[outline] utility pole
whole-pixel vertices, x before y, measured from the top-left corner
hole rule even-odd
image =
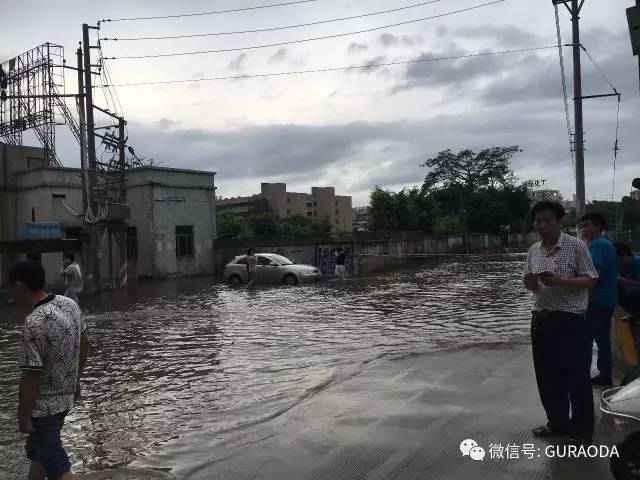
[[[95,127],[93,107],[92,74],[91,56],[90,52],[91,48],[89,34],[89,29],[97,29],[97,27],[91,27],[87,24],[83,24],[84,76],[86,119],[88,172],[89,199],[88,200],[90,211],[97,212],[99,207],[96,189],[97,162],[96,157],[95,134]],[[102,290],[100,247],[100,237],[99,228],[95,225],[91,225],[90,228],[91,239],[90,244],[90,257],[93,263],[92,268],[94,287],[98,292]]]
[[[125,175],[126,167],[125,145],[126,141],[125,134],[125,128],[126,122],[123,117],[118,118],[119,135],[118,144],[119,156],[120,180],[120,185],[119,202],[123,204],[126,203],[126,179]]]
[[[639,72],[639,82],[640,80],[640,0],[636,0],[636,6],[627,9],[627,15],[630,35],[633,53],[634,55],[638,56]],[[640,82],[639,85],[640,88]]]
[[[87,140],[86,133],[85,103],[84,98],[83,60],[82,49],[79,47],[77,51],[78,94],[77,102],[79,118],[80,136],[81,167],[82,183],[82,195],[83,207],[82,214],[84,215],[87,211],[89,199],[88,195],[87,174],[87,158],[86,154],[87,150],[86,143]]]
[[[575,137],[576,198],[576,216],[578,220],[584,215],[586,209],[585,186],[584,153],[584,143],[583,102],[581,74],[581,45],[580,43],[579,16],[584,0],[579,5],[578,0],[571,0],[572,29],[573,33],[573,58],[574,80]]]

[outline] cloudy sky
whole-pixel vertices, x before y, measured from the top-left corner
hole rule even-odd
[[[116,90],[129,126],[129,142],[140,156],[151,157],[168,167],[217,171],[218,194],[225,197],[258,192],[260,181],[288,182],[290,190],[308,191],[312,185],[334,185],[338,193],[353,196],[355,205],[367,204],[370,190],[377,185],[396,190],[420,183],[427,172],[418,165],[441,150],[519,144],[524,151],[513,159],[516,172],[521,179],[542,179],[569,198],[574,192],[557,49],[407,64],[370,69],[163,85],[119,86]],[[491,0],[444,0],[387,14],[277,31],[183,39],[129,41],[124,38],[246,31],[294,25],[365,14],[423,3],[419,0],[318,0],[301,4],[241,12],[158,20],[102,22],[100,37],[122,39],[102,42],[104,57],[121,57],[205,50],[237,49],[373,29],[366,33],[265,48],[162,58],[108,60],[107,64],[114,84],[273,73],[395,62],[556,45],[555,16],[550,0],[511,0],[469,11],[387,28],[377,28],[474,7]],[[281,3],[288,0],[112,0],[108,2],[2,0],[0,59],[4,60],[47,41],[64,45],[67,61],[73,64],[82,24],[112,18],[171,15]],[[640,104],[637,59],[632,56],[625,13],[632,0],[586,0],[582,15],[583,43],[622,95],[619,157],[616,178],[616,197],[629,192],[631,180],[640,174]],[[611,198],[617,102],[613,99],[588,100],[585,107],[587,195],[590,200]],[[585,55],[583,64],[585,94],[610,93],[610,87]],[[60,149],[65,165],[78,166],[78,148],[60,128]],[[561,24],[565,44],[571,41],[568,12],[561,8]],[[565,48],[569,93],[573,98],[571,51]],[[113,105],[108,93],[98,89],[97,104]],[[75,73],[68,74],[67,91],[75,90]]]

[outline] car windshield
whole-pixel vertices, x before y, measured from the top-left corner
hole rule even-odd
[[[269,255],[269,258],[281,265],[292,265],[296,262],[294,262],[284,256],[273,254],[274,255]]]

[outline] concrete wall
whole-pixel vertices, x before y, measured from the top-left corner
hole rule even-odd
[[[127,178],[128,200],[133,215],[128,225],[137,227],[138,239],[138,259],[135,272],[140,275],[157,275],[214,273],[213,240],[216,236],[215,219],[215,174],[211,172],[146,167],[129,171]],[[0,144],[0,240],[17,241],[18,226],[34,221],[62,223],[63,235],[66,229],[82,227],[83,223],[75,213],[82,213],[82,183],[79,169],[42,167],[43,150],[39,148],[16,147]],[[103,285],[117,284],[122,266],[120,262],[124,236],[111,235],[111,230],[106,230],[107,234],[102,236],[101,262]],[[175,226],[194,226],[194,258],[176,258]],[[52,284],[59,279],[62,253],[42,254],[42,262],[47,272],[47,281]],[[6,267],[20,258],[2,258],[0,269],[4,281]],[[81,267],[87,263],[88,248],[83,248],[83,255],[77,255]]]
[[[327,217],[333,228],[337,229],[336,218],[336,202],[335,189],[332,187],[313,187],[312,192],[313,200],[318,204],[314,207],[314,221],[321,222]]]
[[[344,232],[352,232],[353,228],[353,219],[352,198],[349,196],[336,196],[336,209],[337,221],[336,226],[339,231]]]
[[[137,227],[138,248],[137,275],[142,276],[152,276],[210,274],[214,273],[213,240],[216,236],[214,173],[175,170],[139,169],[131,172],[128,176],[128,199],[132,214],[130,225]],[[176,226],[192,226],[194,233],[194,257],[176,257]]]
[[[282,183],[261,183],[261,193],[263,197],[267,202],[271,211],[280,217],[287,217],[287,199],[286,184]]]
[[[64,200],[74,212],[80,213],[82,209],[82,199],[81,180],[78,170],[66,168],[43,168],[43,150],[35,147],[20,147],[1,144],[0,149],[0,223],[0,240],[17,240],[19,226],[33,221],[40,222],[58,222],[62,224],[63,234],[66,228],[81,226],[81,221],[63,205],[61,199],[55,197],[64,196]],[[59,274],[62,262],[62,253],[47,253],[42,255],[41,261],[47,273],[46,282],[52,286],[60,281]],[[2,284],[6,283],[6,267],[25,256],[2,258],[4,265],[0,265]],[[78,261],[82,264],[82,259],[79,255]]]
[[[420,255],[461,253],[465,250],[462,237],[427,237],[423,235],[413,234],[381,235],[369,234],[367,235],[350,235],[338,237],[277,238],[246,241],[223,240],[216,243],[215,254],[218,277],[223,271],[225,266],[233,257],[244,254],[247,248],[252,247],[256,253],[265,252],[282,254],[298,263],[316,265],[316,252],[318,247],[334,244],[343,246],[347,244],[353,245],[352,254],[354,261],[354,270],[356,275],[368,275],[377,271],[405,264]],[[493,251],[504,251],[503,236],[483,235],[472,236],[472,252]],[[510,234],[510,246],[527,247],[537,241],[537,234]]]
[[[312,218],[313,207],[309,208],[308,203],[313,201],[310,194],[298,193],[288,193],[287,196],[288,198],[287,203],[288,205],[287,210],[288,216],[301,216],[307,218]]]

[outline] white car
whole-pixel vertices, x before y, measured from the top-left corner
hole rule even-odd
[[[295,285],[299,283],[311,283],[320,279],[323,276],[318,268],[310,265],[298,264],[283,256],[277,254],[267,253],[256,253],[257,260],[255,282],[260,283]],[[224,275],[224,282],[232,285],[238,285],[244,283],[248,283],[247,259],[246,255],[236,257],[225,266]]]

